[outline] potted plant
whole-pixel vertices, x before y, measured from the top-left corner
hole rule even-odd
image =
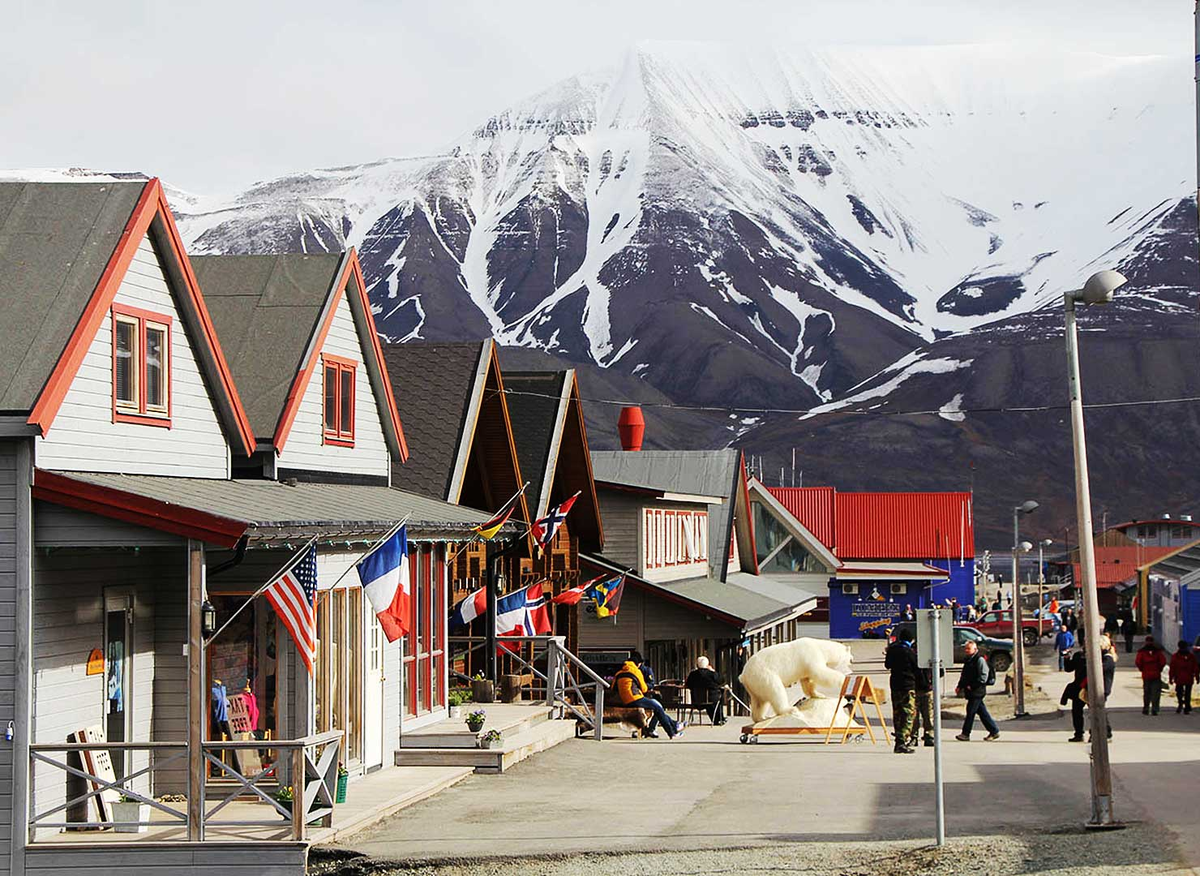
[[[482,709],[478,709],[469,713],[466,718],[466,724],[471,732],[478,733],[483,727],[486,720],[486,711]]]
[[[480,748],[485,749],[489,749],[501,742],[502,737],[501,732],[495,729],[491,729],[479,737],[478,743]]]
[[[279,787],[273,796],[276,803],[286,810],[290,812],[292,808],[294,800],[293,790],[291,785],[284,785]]]
[[[484,677],[481,671],[472,678],[471,685],[472,700],[479,703],[490,703],[495,701],[495,690],[494,683]]]
[[[463,691],[458,689],[454,689],[449,691],[447,699],[448,707],[448,715],[450,719],[459,718],[462,704],[468,699],[464,695]]]
[[[340,804],[346,802],[346,798],[348,779],[348,771],[343,763],[339,762],[338,767],[336,788],[335,803]]]
[[[112,805],[113,812],[112,819],[115,823],[114,831],[124,833],[140,833],[147,832],[151,806],[132,797],[122,794],[117,802]]]

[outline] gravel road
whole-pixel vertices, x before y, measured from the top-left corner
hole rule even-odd
[[[1174,843],[1167,832],[1151,824],[1133,824],[1120,831],[1087,834],[1074,825],[1036,834],[988,836],[952,840],[943,851],[917,841],[867,843],[785,842],[773,846],[685,852],[643,852],[486,859],[447,859],[406,862],[392,862],[316,850],[309,869],[311,876],[411,876],[528,876],[687,876],[691,874],[800,873],[815,876],[915,876],[974,873],[1001,876],[1012,874],[1059,874],[1066,876],[1141,876],[1145,874],[1195,874],[1178,864]]]

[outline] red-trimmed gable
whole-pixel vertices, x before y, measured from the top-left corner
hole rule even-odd
[[[768,487],[769,491],[811,532],[842,560],[899,559],[925,560],[939,558],[974,557],[974,539],[970,492],[839,492],[831,487],[792,488]]]

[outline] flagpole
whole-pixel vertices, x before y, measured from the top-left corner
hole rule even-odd
[[[348,566],[331,586],[319,589],[328,590],[333,590],[346,576],[351,570],[356,568],[358,563],[368,554],[390,538],[411,519],[412,514],[408,513],[401,521],[396,524],[358,556],[358,558]]]
[[[226,628],[227,628],[238,615],[244,609],[256,598],[275,583],[294,566],[299,559],[317,540],[318,536],[313,536],[297,553],[292,556],[284,566],[263,585],[242,603],[213,634],[201,642],[202,650],[213,640]]]

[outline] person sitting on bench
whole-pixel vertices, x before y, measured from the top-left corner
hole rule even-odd
[[[696,667],[686,678],[685,687],[690,691],[692,705],[704,709],[714,726],[722,726],[725,722],[723,711],[723,686],[719,675],[710,668],[710,662],[706,656],[700,656],[696,662]]]
[[[642,655],[637,651],[631,651],[629,658],[622,666],[614,678],[619,698],[622,705],[650,710],[653,716],[648,727],[647,735],[657,739],[656,727],[661,723],[671,740],[681,735],[687,722],[676,722],[668,715],[660,702],[645,695],[648,688],[639,666],[642,662]]]

